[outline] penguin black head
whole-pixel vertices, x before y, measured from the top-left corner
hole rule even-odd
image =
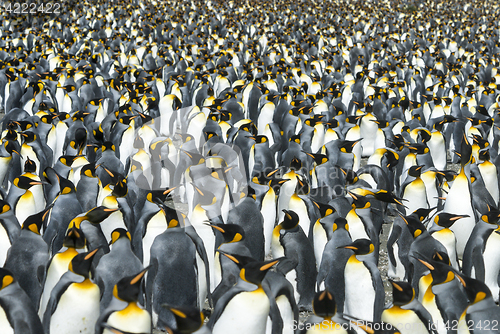
[[[462,137],[460,156],[461,166],[462,168],[466,165],[470,163],[472,158],[472,147],[469,143],[467,138],[465,134],[464,133],[463,139]]]
[[[498,223],[500,219],[500,211],[494,208],[489,208],[489,211],[481,216],[481,219],[487,223],[492,224],[498,224]]]
[[[16,281],[15,280],[13,273],[8,270],[9,269],[1,268],[0,266],[0,291],[7,287]]]
[[[402,281],[394,281],[389,279],[390,284],[391,282],[393,293],[393,304],[397,306],[401,306],[405,305],[409,303],[413,300],[415,296],[415,292],[413,288],[410,283]]]
[[[115,145],[111,142],[109,141],[105,141],[107,142],[104,142],[101,148],[102,152],[105,152],[107,150],[113,151],[114,153],[115,149]]]
[[[408,171],[408,175],[413,176],[411,177],[416,177],[416,178],[420,177],[422,170],[422,168],[425,166],[421,165],[423,166],[411,166]]]
[[[318,209],[322,218],[323,218],[332,214],[336,211],[331,205],[322,203],[321,202],[317,202],[313,200],[312,202],[317,209]]]
[[[464,287],[470,304],[475,304],[487,298],[491,298],[492,296],[491,292],[487,285],[483,282],[479,280],[475,279],[462,275],[458,276],[457,276]]]
[[[27,173],[35,173],[36,171],[36,163],[32,160],[27,157],[27,159],[24,165],[24,172]]]
[[[490,156],[489,149],[483,149],[485,150],[480,150],[478,156],[479,160],[485,161],[489,161],[490,160]]]
[[[452,281],[456,277],[460,277],[455,274],[452,267],[444,263],[433,260],[426,260],[419,258],[417,260],[430,270],[434,285],[443,284]]]
[[[23,136],[25,144],[26,143],[31,143],[35,141],[36,139],[36,134],[34,132],[30,131],[23,131],[25,132],[21,132],[21,136]]]
[[[449,257],[449,255],[445,252],[440,251],[436,251],[433,255],[432,260],[443,263],[449,265],[451,264]]]
[[[433,207],[431,208],[420,208],[416,210],[412,213],[412,215],[416,215],[420,222],[424,221],[427,218],[431,211],[432,211],[438,207]]]
[[[245,235],[243,228],[239,225],[235,224],[205,224],[207,225],[218,231],[222,233],[224,239],[223,243],[231,243],[240,241],[244,239]]]
[[[90,163],[83,166],[80,171],[81,176],[85,175],[87,177],[95,178],[96,176],[96,167],[95,163]]]
[[[449,228],[458,220],[462,218],[469,217],[469,215],[459,215],[443,212],[442,212],[435,216],[434,221],[437,225],[442,227]]]
[[[362,209],[367,209],[371,207],[371,204],[369,200],[364,196],[355,195],[351,193],[351,196],[353,196],[353,200],[352,205],[353,208]]]
[[[290,165],[290,169],[295,171],[299,171],[302,167],[302,161],[296,157],[295,157],[291,160]]]
[[[21,175],[13,180],[13,183],[16,187],[27,190],[28,189],[35,185],[39,185],[43,183],[40,181],[36,181],[28,177]]]
[[[76,191],[74,184],[69,180],[63,177],[56,174],[59,182],[60,190],[60,194],[63,195],[69,194],[71,193],[75,193]]]
[[[11,206],[5,201],[0,199],[0,214],[6,213],[7,212],[11,210]]]
[[[284,258],[279,258],[272,260],[266,261],[260,262],[262,261],[254,261],[250,262],[243,266],[241,264],[237,263],[240,268],[240,278],[245,281],[251,283],[255,284],[260,286],[260,285],[266,274],[269,269]]]
[[[312,304],[313,311],[315,315],[324,318],[330,318],[334,316],[337,312],[337,306],[333,294],[327,290],[323,290],[316,293],[313,299]]]
[[[400,199],[396,197],[393,193],[387,191],[387,190],[382,189],[372,194],[376,199],[387,203],[394,203],[406,207],[402,202],[405,199]]]
[[[340,169],[345,176],[346,183],[348,184],[352,184],[356,183],[359,179],[357,173],[351,169],[347,170],[340,168]]]
[[[341,141],[341,144],[339,148],[341,152],[346,153],[352,153],[355,145],[363,139],[361,138],[359,139],[354,141],[350,141],[346,140]]]
[[[122,301],[129,302],[134,302],[138,301],[141,285],[142,280],[149,267],[147,267],[137,274],[120,279],[113,289],[113,296],[118,299]]]
[[[296,175],[297,182],[295,192],[298,195],[305,195],[309,194],[310,190],[310,187],[308,183],[297,176]]]
[[[414,238],[416,238],[422,234],[426,229],[425,227],[419,220],[415,215],[404,216],[404,215],[399,214],[400,216],[406,224],[409,229],[410,232]]]
[[[340,228],[342,228],[348,231],[349,230],[349,226],[347,221],[345,218],[339,217],[340,218],[336,218],[332,226],[333,232],[339,229]]]
[[[319,153],[315,154],[310,153],[302,151],[307,155],[310,156],[316,164],[316,165],[320,165],[327,162],[329,160],[328,157],[328,156]]]
[[[417,154],[424,154],[429,153],[429,149],[427,145],[424,143],[413,143],[409,145],[406,146],[410,149],[410,152]]]
[[[200,329],[204,322],[205,317],[203,313],[198,309],[194,307],[189,307],[185,306],[179,307],[174,307],[164,304],[163,303],[162,307],[167,308],[173,314],[176,321],[177,329],[179,333],[183,333],[189,334],[195,332]]]
[[[116,228],[116,229],[112,231],[111,236],[110,244],[113,244],[118,240],[122,238],[127,238],[130,242],[131,238],[130,232],[125,229],[121,228]]]
[[[78,254],[73,258],[69,265],[68,270],[78,275],[83,276],[86,278],[90,278],[90,272],[93,258],[99,249],[98,247],[92,251]]]
[[[286,230],[290,230],[296,228],[299,224],[299,219],[298,214],[291,210],[282,210],[285,214],[283,221],[280,225],[282,229]]]
[[[25,219],[21,228],[24,230],[29,230],[35,233],[40,235],[41,228],[46,226],[48,219],[50,215],[49,214],[54,204],[50,204],[47,208],[40,212],[36,214],[30,216]]]
[[[193,184],[194,190],[195,188],[196,203],[198,203],[202,205],[211,205],[215,203],[217,199],[213,193],[207,190],[203,190],[197,187]]]
[[[352,243],[348,245],[336,247],[339,248],[350,249],[354,251],[355,255],[364,255],[372,253],[374,250],[374,246],[372,242],[368,239],[357,239]]]
[[[66,236],[64,238],[63,242],[63,246],[69,248],[81,249],[85,247],[86,243],[86,240],[82,230],[81,230],[75,226],[73,226],[66,232]]]
[[[124,176],[118,174],[118,179],[115,184],[113,188],[112,195],[118,197],[124,197],[127,195],[128,191],[127,183],[127,179],[123,177]]]
[[[85,219],[94,224],[98,224],[105,220],[107,218],[114,212],[118,210],[119,209],[111,209],[104,206],[100,206],[92,209],[87,212],[84,217]]]

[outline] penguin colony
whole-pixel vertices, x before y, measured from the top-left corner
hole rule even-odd
[[[498,144],[500,139],[499,2],[435,1],[408,3],[400,1],[67,1],[61,3],[60,14],[49,14],[39,2],[35,14],[16,14],[14,4],[4,3],[0,31],[0,104],[3,111],[0,158],[0,333],[150,333],[155,329],[172,333],[302,333],[331,332],[354,333],[500,333],[500,254]],[[378,266],[382,225],[390,220],[394,216],[387,244],[392,302],[384,306],[384,288]],[[314,312],[305,322],[298,322],[299,311]],[[459,173],[449,170],[451,163],[460,163]]]

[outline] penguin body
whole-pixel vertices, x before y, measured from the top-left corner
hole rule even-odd
[[[0,330],[4,333],[20,334],[24,333],[43,334],[44,332],[42,325],[31,300],[23,289],[19,285],[11,272],[3,268],[0,268],[0,282],[3,282],[0,286]]]
[[[111,249],[109,253],[102,256],[95,270],[95,280],[99,287],[102,293],[100,304],[101,313],[106,309],[111,301],[113,293],[113,287],[120,279],[133,273],[139,272],[142,268],[142,264],[141,262],[132,251],[130,243],[130,235],[125,229],[115,229],[111,235]]]
[[[380,321],[384,300],[384,292],[383,285],[379,270],[372,262],[368,261],[361,262],[356,257],[357,254],[361,255],[368,254],[373,251],[374,247],[372,243],[367,239],[359,239],[348,245],[344,245],[342,248],[353,249],[355,253],[350,257],[344,269],[345,291],[345,296],[344,313],[370,321]]]
[[[18,280],[19,284],[26,292],[31,299],[35,308],[38,308],[38,306],[43,287],[40,282],[43,282],[47,264],[50,258],[47,245],[40,235],[40,231],[41,227],[46,220],[51,208],[51,207],[35,215],[28,217],[24,223],[19,236],[10,248],[4,267],[10,270]]]
[[[300,309],[310,309],[312,300],[314,293],[317,274],[316,263],[314,256],[314,251],[310,242],[299,224],[299,216],[293,211],[285,210],[285,217],[282,223],[277,226],[273,232],[273,257],[283,256],[287,257],[286,261],[290,261],[295,264],[295,269],[291,271],[287,274],[287,279],[291,282],[294,287],[296,295],[297,303]]]
[[[151,247],[151,258],[150,262],[151,266],[146,279],[146,291],[147,309],[150,311],[152,316],[153,326],[158,327],[166,325],[172,327],[174,323],[174,319],[172,314],[161,306],[163,304],[193,307],[197,307],[198,297],[198,284],[196,268],[196,250],[195,246],[190,238],[185,232],[183,228],[173,227],[167,230],[156,237]],[[165,254],[169,254],[166,261]]]
[[[89,280],[90,269],[93,257],[96,253],[97,249],[90,252],[80,254],[74,257],[71,262],[69,271],[63,275],[53,290],[43,318],[43,325],[46,333],[94,333],[96,323],[99,316],[99,307],[100,291],[98,286]]]

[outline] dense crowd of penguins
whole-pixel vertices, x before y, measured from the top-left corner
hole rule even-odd
[[[315,332],[402,333],[500,333],[500,249],[498,159],[500,96],[499,3],[494,1],[230,1],[68,1],[61,2],[61,14],[2,12],[0,23],[0,103],[3,113],[0,154],[0,332],[17,334],[102,333],[151,333],[153,329],[176,333],[311,333]],[[387,242],[392,302],[384,306],[384,288],[378,266],[382,225],[393,220]],[[307,320],[299,322],[299,311],[313,311]],[[459,172],[450,170],[451,163],[461,163]]]

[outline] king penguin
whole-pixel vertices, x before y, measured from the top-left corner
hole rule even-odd
[[[317,273],[314,251],[310,242],[299,224],[299,217],[294,211],[288,210],[284,210],[285,216],[282,222],[273,230],[272,251],[273,257],[278,257],[283,256],[287,257],[287,261],[291,261],[296,264],[295,269],[288,272],[287,278],[294,287],[295,295],[299,309],[310,310],[312,300],[314,296]]]
[[[99,315],[99,301],[101,294],[98,286],[90,280],[90,272],[92,260],[98,249],[94,249],[93,251],[79,254],[74,257],[70,263],[68,272],[63,275],[53,290],[46,310],[43,317],[43,325],[46,334],[65,333],[70,333],[93,334]]]
[[[0,268],[0,331],[4,334],[21,334],[25,333],[38,334],[45,334],[42,325],[31,300],[23,289],[19,285],[12,272],[4,268]]]
[[[46,210],[27,218],[23,224],[19,236],[12,245],[8,253],[5,263],[5,268],[10,270],[18,280],[19,284],[26,292],[31,299],[35,308],[38,308],[39,302],[43,287],[40,282],[43,282],[47,264],[50,258],[47,244],[43,240],[40,234],[41,227],[48,218],[52,207],[49,206]]]
[[[240,278],[237,284],[219,299],[215,306],[214,312],[210,318],[208,325],[213,334],[223,334],[237,327],[241,334],[264,334],[266,331],[266,323],[270,310],[270,305],[269,298],[263,288],[262,283],[267,271],[274,265],[278,263],[281,259],[276,259],[268,261],[252,261],[245,264],[240,263],[237,257],[231,255],[225,254],[229,258],[237,263],[240,267]]]
[[[401,334],[414,333],[418,333],[425,334],[432,333],[432,318],[428,311],[423,307],[419,301],[415,299],[415,292],[410,283],[402,281],[395,281],[389,280],[392,286],[393,306],[384,310],[381,317],[382,321],[390,324],[398,328],[401,332]]]
[[[139,305],[139,299],[143,278],[148,268],[137,273],[120,279],[113,288],[113,295],[118,301],[122,302],[120,307],[116,306],[116,309],[112,306],[103,312],[98,321],[96,327],[95,334],[111,334],[113,332],[105,328],[102,331],[101,323],[105,322],[110,326],[119,330],[126,330],[131,333],[147,333],[151,332],[151,314]]]
[[[370,321],[380,321],[383,308],[384,298],[384,290],[381,275],[376,265],[369,261],[360,262],[355,256],[369,254],[374,251],[374,247],[371,241],[367,239],[359,239],[348,245],[340,246],[340,248],[350,249],[354,252],[348,260],[344,269],[345,291],[345,300],[344,313]]]

